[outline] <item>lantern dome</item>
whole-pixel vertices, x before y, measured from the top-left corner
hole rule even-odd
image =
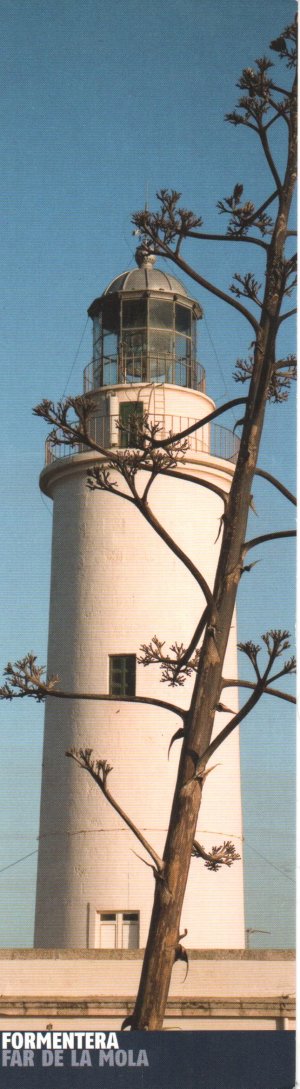
[[[112,280],[103,293],[105,295],[112,294],[118,292],[132,292],[157,291],[189,298],[187,290],[178,278],[158,268],[154,268],[154,264],[156,259],[154,254],[149,253],[141,246],[136,251],[136,259],[138,267],[123,273]]]

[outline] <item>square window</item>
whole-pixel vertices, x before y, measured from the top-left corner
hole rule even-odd
[[[100,912],[96,911],[96,947],[110,949],[108,948],[131,949],[139,948],[139,912]]]
[[[131,654],[129,655],[114,655],[110,656],[110,668],[109,691],[112,696],[135,696],[136,686],[136,656]]]

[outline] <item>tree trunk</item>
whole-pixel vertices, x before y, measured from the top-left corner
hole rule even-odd
[[[295,178],[295,129],[291,126],[287,170],[279,197],[279,207],[268,254],[264,300],[254,353],[254,364],[238,460],[225,515],[223,537],[213,594],[215,608],[204,637],[190,711],[188,715],[164,856],[164,880],[157,877],[153,910],[138,994],[131,1023],[133,1029],[158,1029],[162,1027],[179,934],[180,919],[205,776],[205,755],[199,779],[194,778],[196,758],[206,753],[212,734],[216,706],[220,698],[223,665],[240,576],[242,552],[245,538],[252,488],[264,418],[266,399],[275,356],[275,343],[284,288],[284,249],[288,219]],[[194,910],[201,911],[200,903]]]

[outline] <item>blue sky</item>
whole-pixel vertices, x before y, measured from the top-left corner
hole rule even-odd
[[[44,425],[32,416],[32,407],[44,396],[55,399],[81,390],[82,371],[91,354],[90,328],[86,324],[86,308],[117,273],[134,265],[134,245],[130,216],[148,200],[153,205],[157,188],[170,186],[182,192],[184,205],[201,214],[209,231],[224,227],[216,212],[217,200],[231,193],[234,183],[244,181],[246,197],[261,200],[271,191],[267,169],[261,161],[253,134],[224,124],[224,114],[233,108],[237,95],[235,85],[242,69],[266,51],[269,43],[294,16],[294,0],[253,0],[247,5],[237,0],[138,0],[46,0],[2,0],[1,178],[1,343],[2,365],[1,429],[2,447],[0,562],[2,617],[0,624],[0,665],[33,649],[46,661],[52,505],[38,491],[38,475],[43,463]],[[248,927],[271,930],[271,935],[253,935],[252,945],[293,945],[292,914],[294,895],[293,849],[294,717],[292,708],[267,698],[242,727],[242,758]],[[37,841],[43,709],[21,702],[1,705],[2,771],[2,840],[0,852],[0,945],[31,945]],[[265,546],[251,577],[242,580],[239,614],[239,638],[256,640],[267,627],[293,627],[294,574],[292,545],[287,542]],[[218,402],[242,391],[231,379],[235,359],[249,354],[249,327],[239,316],[187,281],[188,288],[204,305],[205,320],[200,323],[198,355],[207,372],[208,391]],[[293,397],[288,404],[269,408],[260,462],[293,487],[295,479]],[[204,275],[226,288],[236,270],[261,269],[255,256],[204,243],[185,252]],[[293,509],[263,484],[256,489],[257,517],[252,516],[254,533],[293,525]],[[292,333],[285,330],[284,350],[292,351]],[[280,142],[274,132],[276,151],[281,162]],[[11,864],[27,854],[32,856],[15,866]],[[231,414],[224,423],[234,425]]]

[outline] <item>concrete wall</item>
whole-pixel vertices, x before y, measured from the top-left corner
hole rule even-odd
[[[163,851],[180,748],[177,742],[167,760],[168,745],[181,720],[169,711],[140,705],[49,699],[46,707],[35,942],[36,947],[86,947],[94,943],[96,912],[129,911],[140,912],[140,946],[145,945],[153,897],[153,874],[137,855],[149,862],[147,855],[105,800],[90,777],[64,756],[67,747],[88,747],[114,767],[109,782],[111,792],[158,852]],[[55,463],[43,472],[41,484],[54,503],[48,671],[59,675],[62,688],[71,692],[108,693],[109,654],[136,653],[155,633],[169,646],[175,640],[187,646],[206,601],[191,575],[127,501],[86,488],[86,473],[94,458],[84,453]],[[190,947],[242,947],[244,943],[243,882],[242,861],[211,874],[198,859],[193,859],[182,916],[182,926],[188,930],[187,943]],[[150,492],[154,513],[213,585],[219,545],[216,541],[224,503],[210,490],[161,477]],[[218,765],[207,779],[196,837],[208,848],[229,838],[242,854],[239,739],[236,731],[213,762]],[[183,689],[171,689],[161,684],[158,668],[137,666],[137,695],[150,695],[186,706],[192,682]],[[185,468],[228,491],[234,466],[193,450],[187,457]],[[205,395],[168,386],[164,395],[165,412],[203,417],[213,404]],[[225,667],[226,676],[236,676],[236,631],[233,623]],[[118,387],[118,399],[137,397],[137,389]],[[225,696],[230,708],[237,708],[237,691],[228,689]],[[230,716],[216,715],[216,731],[223,727]],[[147,386],[140,397],[158,396]]]
[[[108,951],[24,950],[2,950],[0,954],[1,987],[0,1010],[0,1028],[46,1027],[50,1023],[57,1028],[120,1028],[124,1017],[131,1012],[141,970],[141,952],[112,953]],[[285,1029],[294,1027],[295,1009],[295,967],[293,951],[190,950],[188,974],[183,963],[176,964],[173,971],[165,1027],[177,1029]]]

